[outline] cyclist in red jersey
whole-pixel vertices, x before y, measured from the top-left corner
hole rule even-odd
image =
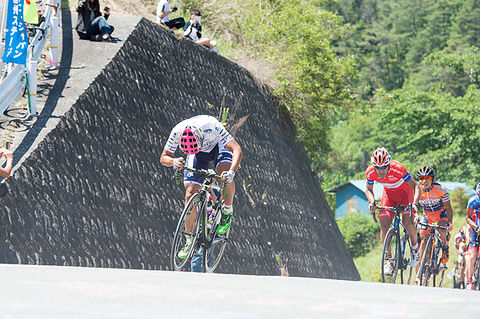
[[[417,207],[413,204],[414,194],[419,194],[420,190],[417,183],[411,177],[408,171],[401,163],[391,160],[390,153],[383,147],[375,150],[372,155],[371,160],[372,165],[369,166],[366,171],[366,196],[370,204],[369,205],[370,212],[373,213],[376,206],[375,196],[373,190],[373,186],[375,181],[381,184],[384,188],[381,202],[381,206],[388,206],[393,207],[399,205],[407,206],[412,202],[412,210],[416,213]],[[410,237],[412,249],[412,257],[411,264],[414,268],[418,264],[419,258],[416,227],[412,224],[409,210],[402,213],[402,221]],[[381,241],[384,242],[386,234],[390,226],[394,216],[392,211],[387,210],[381,210],[379,214],[379,218],[381,226]],[[393,266],[392,262],[387,262],[384,266],[384,271],[388,276],[393,270]]]

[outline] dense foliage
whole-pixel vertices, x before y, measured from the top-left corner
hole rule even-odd
[[[337,224],[341,231],[352,257],[356,257],[361,256],[368,252],[379,240],[378,236],[380,229],[379,223],[374,223],[372,219],[365,215],[358,213],[349,213],[344,217],[337,220]]]
[[[245,0],[241,1],[221,0],[180,0],[182,8],[198,8],[203,11],[205,24],[214,35],[222,38],[221,42],[230,42],[235,50],[270,61],[275,71],[274,92],[290,112],[316,171],[320,173],[324,190],[352,178],[362,178],[374,147],[384,146],[412,172],[427,164],[435,166],[440,179],[466,182],[472,185],[480,180],[479,112],[480,98],[480,53],[478,48],[480,39],[480,2],[473,0],[381,0]]]
[[[370,154],[376,146],[385,146],[394,158],[406,165],[410,172],[416,171],[420,166],[431,165],[435,167],[439,179],[466,182],[472,186],[480,180],[480,116],[480,95],[479,78],[480,64],[479,41],[480,2],[470,0],[404,1],[340,0],[328,2],[329,9],[338,13],[355,26],[355,31],[337,45],[338,54],[355,54],[359,76],[353,87],[360,98],[356,108],[349,112],[348,118],[337,122],[333,130],[331,144],[333,149],[326,158],[326,169],[323,173],[323,183],[327,188],[351,178],[364,178],[364,171],[369,164]]]
[[[337,55],[332,44],[342,39],[349,30],[349,26],[344,24],[341,17],[321,7],[318,1],[306,0],[228,1],[204,1],[182,0],[185,7],[200,7],[206,14],[208,23],[215,26],[214,32],[221,34],[227,29],[231,40],[247,54],[270,61],[276,71],[274,76],[276,80],[273,90],[281,103],[287,107],[296,125],[300,139],[304,142],[305,147],[316,169],[320,168],[321,158],[330,148],[329,140],[330,128],[340,114],[344,113],[354,102],[350,84],[355,78],[356,74],[353,57],[348,55]],[[220,6],[229,12],[219,13]]]

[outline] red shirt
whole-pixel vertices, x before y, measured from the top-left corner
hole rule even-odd
[[[390,163],[390,167],[387,175],[384,179],[380,179],[378,175],[375,170],[373,165],[369,166],[366,171],[366,181],[368,185],[373,185],[375,181],[379,183],[384,187],[384,191],[388,193],[397,191],[402,190],[407,186],[406,182],[408,182],[411,178],[411,176],[405,167],[401,163],[392,160]]]

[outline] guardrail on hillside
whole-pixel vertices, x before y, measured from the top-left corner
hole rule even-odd
[[[47,0],[46,7],[44,14],[45,19],[36,30],[35,35],[29,45],[28,50],[28,55],[26,65],[13,64],[9,64],[6,69],[6,75],[0,83],[0,115],[4,112],[25,88],[28,82],[28,112],[27,116],[37,115],[36,107],[37,77],[38,63],[41,57],[48,36],[50,31],[50,61],[55,65],[58,61],[58,48],[59,38],[58,36],[60,0]]]

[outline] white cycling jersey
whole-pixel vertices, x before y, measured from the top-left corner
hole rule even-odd
[[[233,138],[231,135],[219,121],[215,117],[207,115],[200,115],[185,120],[177,124],[172,130],[164,149],[173,153],[175,152],[180,142],[180,138],[186,126],[192,125],[202,130],[204,137],[203,142],[199,149],[200,152],[210,152],[218,144],[227,145]]]

